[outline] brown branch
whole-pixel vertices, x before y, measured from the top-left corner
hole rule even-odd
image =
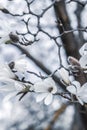
[[[68,31],[66,30],[71,30],[71,28],[69,18],[67,14],[66,8],[65,5],[65,1],[63,0],[59,1],[57,1],[54,6],[55,12],[57,19],[59,19],[58,28],[60,32],[60,34],[64,32],[65,30]],[[70,34],[66,34],[61,37],[61,39],[63,43],[67,56],[72,56],[78,59],[79,58],[78,47],[78,43],[74,37],[74,34],[72,33],[68,33]],[[74,78],[82,84],[82,85],[87,81],[86,78],[85,73],[84,75],[83,71],[81,71],[80,75]],[[87,122],[86,124],[87,120],[87,111],[84,115],[79,113],[81,117],[81,121],[82,121],[85,128],[85,130],[87,130]],[[81,112],[83,108],[84,110],[85,108],[86,107],[82,106],[77,107],[80,109]]]
[[[37,59],[32,56],[27,50],[20,46],[21,45],[15,44],[13,43],[12,45],[17,47],[23,54],[27,54],[25,55],[30,59],[43,71],[48,75],[52,74],[52,72],[45,66]],[[66,91],[66,89],[65,85],[62,84],[59,79],[56,75],[52,75],[52,76],[55,81],[55,83],[56,81],[58,85],[62,87],[62,89]]]
[[[54,124],[58,119],[61,114],[63,114],[63,113],[67,107],[67,105],[63,104],[60,109],[59,109],[55,112],[53,117],[49,124],[45,130],[51,130]]]
[[[60,19],[60,25],[58,22],[58,28],[60,32],[60,34],[64,32],[65,31],[71,30],[73,28],[71,28],[69,19],[67,13],[64,0],[60,0],[62,1],[55,2],[54,7],[56,16],[59,21]],[[64,47],[66,51],[66,54],[69,55],[73,56],[77,58],[79,57],[78,48],[78,43],[74,37],[73,33],[70,33],[66,34],[61,37]]]

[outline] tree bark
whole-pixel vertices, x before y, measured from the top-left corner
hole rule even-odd
[[[57,26],[60,28],[58,28],[60,32],[60,34],[64,32],[62,31],[66,30],[65,31],[71,30],[72,29],[70,25],[70,23],[66,9],[64,0],[60,0],[60,1],[55,3],[54,8],[56,16],[56,18],[60,20],[62,25],[64,26]],[[78,42],[75,38],[73,33],[67,33],[69,34],[65,34],[61,37],[63,44],[63,45],[66,51],[66,53],[68,56],[72,56],[78,58],[79,58],[78,47]],[[64,28],[64,30],[62,29]]]
[[[59,29],[60,34],[64,32],[65,31],[71,30],[72,29],[70,25],[70,21],[66,10],[65,1],[63,0],[59,0],[61,1],[56,1],[54,5],[55,14],[57,19],[60,22],[58,26],[58,31]],[[78,48],[79,50],[78,46],[78,42],[75,38],[74,34],[72,33],[67,33],[69,34],[64,34],[61,38],[62,42],[66,52],[67,56],[72,56],[78,59],[79,59],[79,55]],[[79,111],[79,113],[79,114],[81,118],[81,120],[83,124],[83,130],[87,130],[87,113],[85,109],[86,109],[84,106],[78,105],[78,108],[76,112]],[[77,81],[79,81],[82,85],[86,82],[86,78],[83,72],[82,71],[78,77],[75,77]],[[84,113],[80,113],[80,112],[84,110],[85,113],[83,114]]]

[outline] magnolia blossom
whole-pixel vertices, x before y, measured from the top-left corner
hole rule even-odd
[[[27,71],[28,65],[27,61],[25,60],[26,56],[27,55],[21,55],[20,57],[9,64],[9,66],[13,69],[23,73]]]
[[[0,80],[1,84],[0,88],[0,92],[9,92],[9,93],[4,99],[4,101],[6,101],[15,96],[16,96],[16,94],[20,92],[25,92],[23,93],[30,91],[28,90],[32,91],[32,85],[28,83],[25,83],[11,79],[7,79],[1,78]]]
[[[7,78],[14,79],[17,77],[15,75],[11,70],[7,63],[1,63],[0,66],[0,79],[2,78],[6,78],[5,79]]]
[[[85,83],[85,84],[81,86],[81,84],[77,81],[73,81],[71,85],[67,87],[67,89],[70,93],[74,94],[82,106],[84,103],[87,103],[87,83]]]
[[[51,77],[49,77],[41,81],[34,84],[34,90],[36,93],[40,93],[39,94],[36,99],[37,102],[39,102],[43,100],[44,98],[44,102],[47,106],[48,105],[52,102],[53,94],[55,94],[57,92],[57,88],[54,81]]]
[[[68,71],[63,68],[60,68],[58,71],[59,77],[62,82],[66,85],[69,85],[70,84],[69,73]]]

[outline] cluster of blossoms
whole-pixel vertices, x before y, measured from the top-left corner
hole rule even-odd
[[[19,80],[17,76],[14,72],[15,69],[15,72],[19,72],[24,73],[27,68],[27,65],[25,61],[24,62],[25,55],[22,55],[22,56],[18,58],[18,59],[13,62],[13,61],[8,64],[6,63],[1,63],[0,66],[0,80],[1,84],[0,89],[2,91],[7,91],[13,93],[11,94],[10,93],[8,97],[10,98],[10,95],[14,95],[18,92],[22,90],[25,90],[27,84],[20,81]],[[30,87],[29,83],[28,86],[29,87]]]
[[[14,93],[7,97],[7,99],[14,95],[15,94],[23,94],[21,98],[20,99],[24,96],[23,95],[29,92],[33,92],[37,93],[36,101],[39,102],[43,100],[46,105],[48,105],[52,102],[53,96],[53,95],[57,95],[58,93],[57,87],[52,77],[45,78],[38,82],[34,83],[24,82],[24,80],[19,80],[19,78],[16,74],[16,72],[20,72],[24,74],[28,70],[27,63],[23,60],[25,59],[25,55],[22,55],[22,56],[15,60],[10,62],[9,64],[5,63],[4,64],[0,64],[0,81],[2,86],[0,87],[0,91],[10,91],[11,93],[14,92]],[[73,57],[69,57],[68,60],[70,65],[69,65],[68,69],[66,69],[62,67],[59,69],[58,70],[58,75],[60,79],[60,80],[66,87],[66,89],[69,93],[69,95],[74,95],[72,96],[76,98],[72,100],[74,101],[78,101],[81,105],[84,105],[84,103],[87,103],[87,83],[85,83],[82,85],[77,81],[73,78],[73,79],[70,78],[70,74],[74,75],[73,74],[73,73],[77,74],[80,70],[84,72],[85,74],[87,71],[87,43],[85,44],[84,44],[80,50],[81,57],[79,61]]]
[[[0,82],[2,83],[0,87],[0,91],[6,91],[11,92],[10,94],[6,96],[6,100],[18,94],[25,93],[32,91],[36,93],[38,93],[38,95],[36,99],[37,102],[42,101],[44,99],[45,104],[48,105],[52,102],[53,94],[55,94],[57,92],[57,88],[55,83],[53,79],[50,77],[47,78],[35,83],[34,85],[29,83],[26,83],[20,80],[19,79],[15,72],[19,72],[24,73],[27,71],[28,67],[27,68],[27,63],[24,61],[25,55],[23,55],[17,59],[16,60],[9,63],[10,64],[5,63],[0,65]]]
[[[69,58],[68,56],[68,60],[70,64],[69,67],[69,72],[66,70],[67,69],[61,68],[59,71],[61,78],[62,82],[66,85],[66,89],[73,95],[77,98],[75,99],[78,100],[81,105],[84,105],[84,103],[87,103],[87,83],[85,83],[81,86],[80,82],[75,80],[76,79],[70,80],[70,78],[69,73],[70,72],[73,73],[78,76],[78,72],[80,71],[84,71],[82,72],[87,73],[87,43],[85,43],[81,48],[79,51],[79,52],[81,56],[82,57],[78,60],[75,58],[70,56]]]

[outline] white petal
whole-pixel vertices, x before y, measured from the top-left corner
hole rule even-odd
[[[87,53],[87,43],[85,43],[80,49],[79,51],[80,55],[86,55]]]
[[[81,93],[77,95],[83,102],[87,103],[87,93]]]
[[[81,87],[80,88],[78,91],[78,94],[81,95],[82,94],[83,95],[87,95],[87,83],[86,83]]]
[[[51,78],[53,77],[49,77],[44,80],[44,81],[48,89],[51,87],[53,88],[52,92],[53,94],[57,92],[57,87],[53,79]]]
[[[53,77],[49,77],[44,80],[45,83],[50,85],[55,86],[55,83],[53,79],[51,78]]]
[[[63,68],[62,68],[58,70],[59,78],[63,80],[66,84],[70,84],[69,75],[68,71]]]
[[[80,83],[78,81],[74,81],[73,80],[72,85],[68,86],[67,89],[69,92],[76,95],[80,88]]]
[[[79,90],[78,88],[77,95],[80,99],[81,100],[83,100],[81,101],[87,103],[87,83],[85,83],[82,87],[81,86]]]
[[[4,84],[1,86],[0,87],[0,91],[14,91],[15,89],[15,84],[14,80],[10,79],[7,79],[2,77],[1,79],[0,77],[0,82]]]
[[[1,76],[3,77],[0,77],[0,82],[4,83],[5,82],[9,82],[14,80]]]
[[[79,89],[81,87],[80,82],[76,81],[73,81],[72,84],[77,88],[75,89]]]
[[[46,98],[45,97],[44,103],[47,105],[51,104],[53,96],[50,92]]]
[[[77,98],[80,104],[83,105],[84,105],[84,104],[81,98],[77,96]]]
[[[2,77],[1,79],[0,77],[0,82],[4,84],[0,87],[0,91],[18,91],[19,90],[20,91],[25,88],[25,86],[22,82],[16,81],[15,80]]]
[[[43,100],[48,94],[46,93],[43,93],[39,94],[36,98],[36,102],[39,102]]]
[[[79,98],[84,102],[87,103],[87,95],[84,95]]]
[[[87,70],[87,55],[83,55],[80,59],[79,62],[82,68],[86,68]],[[87,72],[86,70],[85,72]]]
[[[16,89],[12,86],[8,85],[3,85],[5,86],[0,87],[0,91],[14,91]]]
[[[75,95],[76,95],[76,90],[75,86],[71,85],[72,86],[68,86],[67,89],[69,92]]]
[[[42,82],[35,83],[34,86],[34,91],[37,92],[48,92],[46,85],[47,84],[45,84],[41,81]]]
[[[19,58],[14,61],[15,63],[15,64],[14,68],[18,71],[22,72],[22,73],[26,72],[27,68],[27,64],[28,64],[26,60],[25,59],[26,55],[21,55]]]
[[[25,88],[24,84],[21,82],[15,81],[15,89],[20,91]]]

